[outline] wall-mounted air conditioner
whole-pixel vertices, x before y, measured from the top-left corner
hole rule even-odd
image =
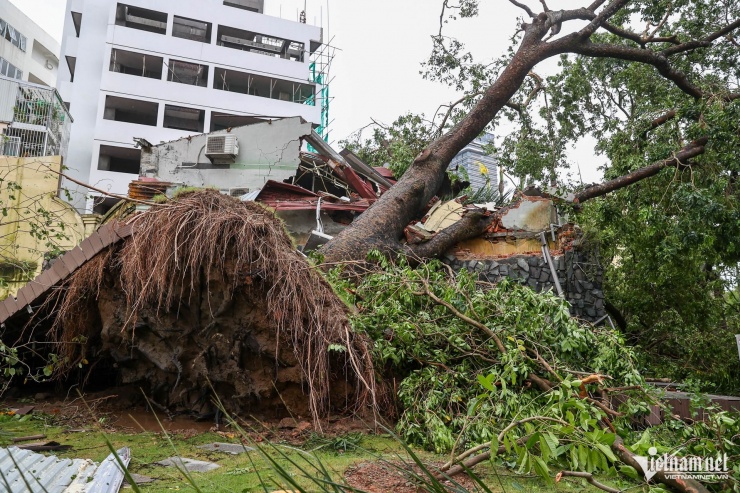
[[[235,135],[213,135],[207,137],[206,149],[205,156],[214,164],[234,164],[239,153],[239,148],[238,141]]]

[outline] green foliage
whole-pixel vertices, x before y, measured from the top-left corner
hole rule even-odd
[[[474,275],[464,271],[453,277],[437,260],[412,269],[401,260],[395,265],[375,251],[369,258],[380,266],[356,285],[337,269],[329,273],[332,284],[357,311],[352,321],[355,330],[367,332],[374,341],[376,364],[386,380],[395,380],[400,414],[396,430],[405,442],[454,456],[473,446],[490,442],[491,459],[520,473],[532,473],[548,481],[560,470],[576,470],[609,475],[621,474],[642,481],[635,470],[621,463],[610,448],[617,436],[605,423],[610,421],[633,452],[644,455],[649,447],[683,456],[727,453],[731,462],[740,455],[740,416],[709,405],[705,397],[697,396],[694,405],[706,418],[691,424],[673,419],[666,411],[666,423],[643,433],[633,427],[658,401],[659,393],[646,385],[636,366],[637,356],[619,331],[584,324],[570,317],[567,303],[549,293],[538,294],[527,287],[505,279],[490,289],[479,289]],[[620,407],[621,417],[608,414],[587,396],[599,394],[585,377],[599,374],[606,381],[600,387],[630,387],[621,393],[627,398]],[[500,339],[506,351],[501,351],[491,336],[463,317],[482,323]],[[714,492],[737,486],[740,474],[739,466],[728,483],[715,484]],[[552,387],[547,393],[533,383],[532,374],[550,380]]]
[[[700,50],[689,50],[669,60],[675,77],[684,77],[704,94],[699,99],[687,94],[651,65],[605,57],[594,58],[563,54],[555,71],[530,73],[510,102],[487,127],[496,136],[495,147],[501,168],[521,187],[530,184],[557,185],[572,192],[583,188],[568,149],[586,138],[595,140],[593,166],[603,165],[606,180],[616,178],[668,157],[698,137],[710,138],[704,153],[677,169],[671,167],[646,180],[585,204],[576,221],[582,224],[598,245],[606,272],[604,284],[607,298],[626,319],[625,335],[636,348],[641,364],[651,376],[699,379],[709,384],[703,389],[736,393],[740,369],[733,335],[740,332],[740,312],[730,297],[737,292],[740,257],[740,186],[740,100],[737,96],[740,69],[737,60],[737,28]],[[652,35],[681,42],[705,38],[740,17],[739,2],[702,0],[677,2],[638,0],[623,7],[609,23],[643,36]],[[488,61],[467,50],[464,41],[443,35],[444,26],[467,14],[444,5],[439,33],[433,36],[432,52],[425,65],[425,77],[456,88],[468,98],[451,114],[451,123],[458,122],[508,65],[521,38],[514,33],[508,50]],[[642,45],[601,29],[591,37],[591,42],[660,52],[675,45],[671,41],[651,42]],[[465,12],[476,16],[477,7]]]
[[[344,140],[339,144],[356,153],[367,164],[374,167],[382,167],[387,164],[396,178],[400,177],[408,168],[416,157],[427,145],[431,140],[431,126],[424,116],[408,113],[399,117],[389,126],[377,124],[372,126],[372,132],[369,138],[363,136],[364,129],[359,130]]]
[[[617,331],[581,324],[569,316],[568,304],[550,294],[538,294],[526,287],[505,281],[488,290],[477,289],[474,276],[462,271],[453,281],[439,263],[435,262],[412,269],[403,263],[392,265],[379,256],[374,256],[383,269],[365,278],[358,286],[350,286],[335,271],[332,275],[337,289],[354,293],[352,301],[361,311],[352,319],[355,329],[369,334],[375,341],[376,362],[389,377],[398,377],[398,397],[402,412],[396,429],[404,440],[440,452],[460,451],[472,445],[498,440],[498,435],[511,424],[529,417],[534,420],[506,430],[501,441],[506,451],[499,460],[520,472],[532,472],[548,479],[557,468],[574,468],[591,472],[614,472],[612,465],[615,459],[609,447],[615,436],[604,432],[600,424],[606,414],[589,401],[578,397],[581,376],[593,374],[608,375],[615,386],[641,384],[642,379],[634,365],[634,354]],[[533,387],[529,375],[544,370],[536,358],[543,355],[557,371],[560,383],[547,393]],[[500,338],[507,352],[501,353],[492,338],[425,294],[427,286],[437,297],[467,316],[482,322]]]

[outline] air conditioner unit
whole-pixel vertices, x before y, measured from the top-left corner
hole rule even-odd
[[[212,164],[234,164],[239,153],[239,148],[238,141],[235,135],[213,135],[207,137],[206,150],[205,154]]]

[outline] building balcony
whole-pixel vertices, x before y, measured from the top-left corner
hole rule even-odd
[[[72,119],[56,89],[41,85],[29,83],[0,76],[0,122],[6,124],[0,143],[0,154],[11,156],[30,157],[59,155],[66,157],[67,147]]]

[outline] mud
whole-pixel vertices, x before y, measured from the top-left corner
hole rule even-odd
[[[213,413],[217,410],[216,397],[229,411],[244,417],[252,415],[260,419],[281,418],[287,416],[308,417],[310,413],[304,390],[303,373],[289,344],[277,341],[278,335],[265,308],[265,291],[257,284],[250,289],[233,292],[214,280],[208,283],[208,297],[197,291],[164,314],[153,308],[140,308],[133,331],[122,331],[129,321],[130,311],[115,279],[110,279],[110,288],[101,290],[95,305],[90,307],[94,318],[99,320],[101,329],[98,339],[88,342],[88,353],[98,360],[105,358],[115,370],[116,384],[142,387],[152,409],[171,412],[186,412],[202,415]]]

